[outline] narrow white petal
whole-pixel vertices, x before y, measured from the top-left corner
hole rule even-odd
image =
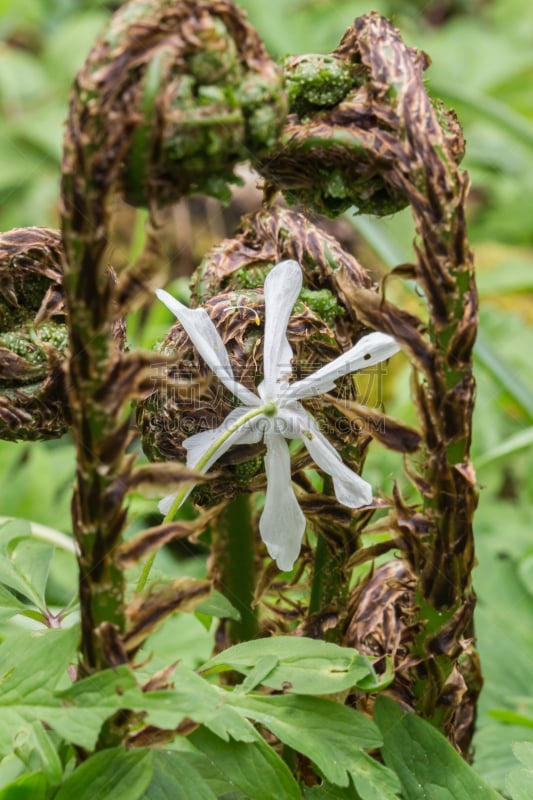
[[[158,509],[160,513],[166,516],[170,510],[174,501],[177,496],[178,492],[173,493],[162,498],[158,504]]]
[[[300,405],[299,409],[289,412],[285,408],[283,416],[286,418],[291,415],[290,426],[293,431],[299,426],[302,440],[313,460],[324,472],[332,477],[335,494],[340,503],[350,508],[356,508],[371,504],[373,498],[371,485],[352,470],[345,465],[337,451],[325,436],[320,431],[317,423]]]
[[[291,312],[300,292],[302,284],[302,272],[298,262],[291,260],[278,263],[269,273],[264,284],[265,306],[264,358],[264,372],[263,395],[266,399],[273,399],[276,395],[276,383],[284,376],[290,375],[291,369],[292,350],[287,339],[286,331]]]
[[[233,446],[237,444],[252,444],[260,442],[271,423],[269,419],[262,415],[255,417],[231,433],[221,446],[217,448],[207,460],[199,467],[199,462],[220,437],[227,431],[229,427],[251,409],[245,407],[240,407],[231,411],[220,426],[199,433],[185,439],[183,445],[187,452],[187,466],[198,471],[204,475],[216,461]],[[166,516],[179,492],[163,497],[158,506],[159,511]],[[182,498],[178,509],[189,496],[193,489],[193,484]]]
[[[251,444],[258,443],[264,436],[265,426],[269,424],[267,418],[262,415],[253,418],[231,433],[221,446],[217,448],[204,464],[200,467],[197,466],[214,444],[228,429],[233,424],[245,414],[251,410],[247,407],[241,407],[232,410],[218,428],[203,431],[185,439],[183,445],[187,452],[187,466],[192,469],[198,469],[203,473],[207,472],[212,465],[235,444]]]
[[[291,484],[291,469],[289,448],[283,436],[274,433],[265,435],[267,450],[265,461],[267,484],[265,504],[259,525],[261,537],[265,543],[269,554],[276,562],[280,570],[287,571],[291,569],[300,551],[302,538],[305,531],[306,523],[304,515],[298,503]]]
[[[303,399],[319,395],[334,388],[337,379],[347,374],[355,372],[385,360],[395,354],[400,348],[394,338],[381,332],[374,332],[362,338],[352,348],[304,379],[293,383],[283,392],[283,399]]]
[[[203,308],[190,309],[164,290],[159,289],[155,291],[157,296],[177,318],[180,322],[200,355],[213,372],[230,391],[243,403],[249,405],[259,405],[259,398],[252,392],[235,380],[227,351],[223,342],[214,324],[207,313]]]

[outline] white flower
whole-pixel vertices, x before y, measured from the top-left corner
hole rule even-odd
[[[275,266],[265,280],[264,378],[256,394],[235,380],[226,349],[213,323],[204,308],[189,309],[163,290],[157,290],[157,297],[175,314],[202,358],[240,402],[240,406],[231,411],[219,427],[196,434],[186,439],[183,444],[187,451],[187,466],[204,473],[232,446],[257,443],[263,440],[266,446],[265,464],[267,483],[265,503],[260,522],[260,533],[269,553],[281,570],[290,570],[299,553],[306,522],[292,487],[290,455],[287,439],[300,438],[317,466],[332,477],[335,494],[340,503],[353,509],[372,503],[371,485],[346,466],[333,446],[319,430],[316,422],[298,401],[316,396],[333,389],[337,378],[387,359],[399,350],[394,338],[377,331],[364,337],[352,348],[304,379],[290,383],[292,351],[286,336],[287,323],[302,286],[302,273],[297,261],[284,261]],[[159,507],[162,513],[168,513],[176,502],[177,494],[162,499]]]

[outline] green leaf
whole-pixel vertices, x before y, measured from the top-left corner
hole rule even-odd
[[[133,750],[128,752],[121,748],[113,748],[95,754],[80,766],[62,786],[55,800],[70,800],[74,797],[78,800],[141,800],[216,800],[217,795],[211,789],[188,752],[170,751],[156,751],[144,749]]]
[[[25,630],[9,636],[0,644],[0,675],[3,679],[0,700],[6,704],[16,697],[33,696],[43,689],[54,689],[61,679],[67,675],[66,670],[68,665],[74,662],[80,629],[74,628],[46,630],[36,632]]]
[[[0,583],[20,593],[34,604],[37,608],[42,609],[46,608],[45,592],[51,560],[54,553],[54,548],[48,544],[31,537],[31,528],[27,522],[16,520],[5,524],[0,529]]]
[[[194,745],[202,752],[227,776],[231,783],[237,786],[247,795],[255,800],[299,800],[301,796],[299,788],[288,767],[268,744],[259,735],[254,743],[233,742],[225,742],[206,729],[201,727],[189,737]]]
[[[162,728],[174,728],[186,716],[204,724],[212,732],[194,733],[193,741],[235,785],[249,793],[255,774],[260,775],[263,791],[270,791],[269,797],[292,797],[292,779],[289,772],[273,751],[257,737],[257,733],[247,720],[251,719],[264,725],[286,744],[311,758],[331,782],[347,785],[351,775],[364,800],[394,798],[397,786],[394,777],[389,771],[362,752],[361,748],[375,748],[382,743],[374,723],[355,710],[322,698],[289,695],[275,696],[251,696],[237,690],[230,692],[211,685],[190,670],[178,668],[175,675],[176,690],[135,694],[132,686],[121,680],[120,693],[111,704],[147,713],[146,721]],[[75,702],[80,714],[78,721],[83,722],[87,713],[96,713],[102,704],[101,696],[106,694],[98,683],[104,679],[105,672],[74,685],[64,696]],[[256,764],[255,769],[242,767],[244,763]],[[253,747],[241,747],[239,742],[250,743]],[[118,679],[115,670],[108,680]],[[267,775],[271,778],[272,787],[267,782]]]
[[[242,643],[223,651],[203,665],[202,670],[208,673],[232,669],[248,675],[261,659],[276,657],[277,661],[270,673],[263,676],[262,683],[269,688],[303,694],[331,694],[351,688],[371,678],[376,683],[375,673],[367,657],[350,648],[344,648],[331,643],[304,637],[277,636]],[[366,683],[364,688],[370,688]]]
[[[481,455],[476,461],[476,467],[481,468],[499,459],[513,454],[532,445],[533,443],[533,425],[527,428],[510,437],[505,441]]]
[[[216,796],[200,774],[188,760],[186,754],[173,751],[154,751],[153,756],[153,773],[151,781],[143,796],[143,800],[216,800]]]
[[[496,268],[485,271],[480,270],[477,277],[478,288],[480,296],[487,295],[499,295],[513,293],[530,292],[533,288],[533,265],[531,259],[517,259],[511,250],[507,257]]]
[[[143,695],[131,670],[126,665],[116,669],[99,672],[75,683],[67,689],[56,693],[54,697],[57,706],[47,710],[45,719],[65,740],[89,750],[94,748],[103,722],[119,709],[142,710],[144,706]]]
[[[396,800],[400,795],[401,787],[399,779],[391,769],[381,764],[365,752],[361,751],[355,757],[350,769],[350,774],[361,800]]]
[[[60,440],[25,443],[4,441],[1,445],[2,457],[0,461],[0,481],[10,489],[3,493],[1,513],[7,516],[38,520],[40,524],[59,530],[71,530],[70,507],[69,499],[72,485],[75,458],[72,445],[67,436]],[[18,225],[25,225],[18,214]],[[0,148],[2,137],[0,128]],[[52,462],[54,469],[49,469]],[[34,220],[26,224],[34,224]],[[54,176],[57,185],[57,175]]]
[[[17,614],[27,610],[27,606],[18,599],[8,588],[1,584],[0,585],[0,620],[5,620]]]
[[[478,331],[475,352],[476,356],[497,383],[501,385],[510,395],[530,421],[533,422],[533,397],[528,387],[516,373],[506,359],[502,357],[483,333]]]
[[[253,727],[230,705],[230,694],[210,684],[205,680],[186,668],[178,667],[175,673],[175,688],[171,690],[143,694],[144,706],[148,712],[147,721],[159,727],[170,728],[180,724],[175,722],[177,708],[181,714],[180,720],[187,717],[204,724],[217,735],[227,741],[231,738],[241,741],[254,741],[256,737]]]
[[[17,756],[13,751],[0,760],[0,787],[4,787],[17,779],[27,771],[22,759]]]
[[[0,675],[2,679],[2,691],[0,695],[0,714],[2,721],[0,728],[0,754],[9,752],[13,746],[13,740],[20,731],[27,728],[36,719],[48,722],[53,728],[56,718],[61,718],[66,713],[53,693],[59,682],[67,677],[67,667],[74,661],[79,632],[76,628],[63,630],[47,630],[37,633],[26,631],[7,637],[0,646]]]
[[[42,723],[36,720],[32,725],[18,732],[14,744],[14,750],[15,756],[18,760],[18,769],[13,775],[13,779],[26,772],[34,773],[39,772],[45,776],[49,784],[56,787],[61,783],[63,776],[63,767],[54,742],[62,742],[53,732],[46,730]],[[9,757],[6,757],[1,766],[9,764]],[[8,782],[0,778],[0,787]],[[11,767],[16,769],[16,763],[12,763]]]
[[[381,751],[386,765],[395,771],[401,782],[404,795],[411,800],[472,800],[477,797],[486,800],[502,800],[501,796],[486,783],[461,757],[440,732],[429,723],[412,713],[404,713],[392,700],[381,695],[375,700],[374,717],[383,735],[384,743]]]
[[[318,766],[328,781],[347,787],[350,774],[357,775],[361,770],[360,756],[362,747],[369,749],[379,747],[382,741],[376,727],[372,721],[353,709],[323,698],[289,695],[257,696],[245,695],[234,692],[229,695],[229,701],[239,713],[267,727],[283,742],[296,751],[304,754]],[[363,769],[367,770],[369,765],[365,763]]]
[[[50,565],[54,552],[54,547],[31,536],[18,541],[10,554],[12,563],[18,574],[25,583],[27,587],[26,595],[42,610],[46,607],[45,593]]]
[[[499,100],[488,96],[478,91],[473,91],[465,85],[455,85],[433,81],[433,89],[439,97],[453,104],[461,103],[476,114],[478,118],[483,119],[489,124],[500,127],[504,131],[529,148],[533,150],[533,126],[529,120],[520,114],[516,113],[512,108]]]
[[[399,780],[393,771],[377,762],[365,753],[359,753],[351,773],[352,783],[348,786],[342,788],[324,781],[322,785],[307,790],[304,795],[305,800],[399,800],[401,787]],[[366,761],[366,771],[361,761]]]
[[[254,668],[251,669],[242,683],[236,687],[235,691],[241,693],[248,693],[264,682],[278,664],[278,658],[275,656],[265,656],[258,661]]]
[[[514,725],[519,725],[530,728],[533,728],[533,718],[525,714],[511,710],[501,709],[493,709],[488,712],[489,717],[504,723],[505,726]]]
[[[54,800],[97,800],[139,800],[146,797],[145,792],[151,781],[154,767],[152,751],[143,749],[133,750],[128,752],[120,748],[111,748],[97,753],[81,764],[62,786]]]
[[[491,723],[482,718],[482,727],[477,733],[474,740],[475,750],[474,768],[492,785],[500,791],[503,791],[510,773],[516,770],[517,766],[515,757],[513,753],[513,748],[516,742],[529,738],[533,745],[533,730],[518,725]]]
[[[213,650],[213,635],[205,628],[194,614],[180,613],[173,615],[166,620],[163,625],[150,636],[140,652],[140,660],[146,659],[147,665],[153,672],[165,668],[176,660],[176,641],[180,642],[180,664],[192,669],[209,657]],[[144,677],[148,678],[150,674],[146,668],[141,670]]]
[[[59,693],[58,698],[63,704],[63,714],[59,714],[53,709],[48,711],[47,720],[67,739],[88,749],[93,748],[102,723],[118,709],[127,709],[146,714],[146,722],[161,728],[170,729],[176,728],[185,717],[204,724],[221,737],[227,740],[231,737],[243,741],[254,741],[256,737],[253,727],[245,720],[226,702],[229,694],[213,686],[186,667],[177,667],[174,676],[176,689],[147,692],[142,692],[131,670],[126,665],[115,669],[103,671],[76,683],[67,690]]]
[[[305,788],[303,795],[304,800],[360,800],[360,796],[352,785],[341,788],[325,781],[319,786]]]
[[[524,767],[525,766],[529,770],[533,770],[533,743],[529,742],[517,742],[513,747],[514,754]]]
[[[220,764],[214,762],[203,753],[193,746],[189,736],[185,737],[178,736],[168,745],[168,749],[183,756],[202,778],[217,798],[225,800],[250,800],[243,792],[241,792],[238,788],[226,775],[222,770]]]
[[[46,800],[47,795],[48,783],[46,777],[43,773],[33,773],[21,776],[16,780],[0,789],[0,800]]]
[[[35,721],[32,725],[32,737],[31,741],[34,750],[39,757],[42,765],[42,770],[51,785],[58,785],[61,781],[63,774],[63,768],[56,748],[49,733],[40,722]]]
[[[513,800],[530,800],[533,795],[533,744],[529,742],[518,742],[513,745],[513,751],[517,759],[523,764],[525,768],[514,770],[508,775],[506,788],[512,799]]]
[[[214,589],[208,598],[196,608],[196,613],[219,618],[229,618],[237,621],[241,619],[241,614],[224,595]]]
[[[484,675],[484,685],[480,700],[477,731],[474,742],[475,752],[475,767],[485,779],[502,791],[510,771],[517,768],[512,748],[516,741],[533,740],[533,728],[524,726],[532,723],[527,719],[528,707],[515,698],[530,697],[533,678],[533,633],[531,627],[533,612],[533,598],[525,583],[521,568],[524,554],[530,552],[533,510],[529,502],[503,502],[501,497],[484,497],[477,516],[476,529],[477,553],[480,565],[476,572],[476,587],[479,603],[476,613],[476,629],[480,654]]]
[[[0,524],[0,552],[4,553],[8,547],[10,542],[13,540],[29,536],[31,535],[31,527],[28,521],[21,519],[14,519],[2,517]]]

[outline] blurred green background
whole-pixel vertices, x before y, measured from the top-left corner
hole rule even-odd
[[[481,774],[501,789],[507,770],[517,765],[510,746],[513,741],[533,740],[533,718],[521,698],[533,695],[533,375],[529,360],[533,347],[533,5],[527,0],[374,0],[368,3],[354,0],[240,0],[273,55],[332,50],[353,18],[374,8],[392,18],[407,42],[428,52],[433,62],[427,73],[428,90],[456,109],[465,131],[467,150],[464,165],[473,180],[468,205],[470,239],[475,252],[481,302],[481,327],[476,352],[477,394],[473,454],[481,490],[476,526],[478,561],[474,579],[478,595],[477,630],[485,678],[476,739],[476,765]],[[33,225],[56,227],[62,129],[67,110],[69,87],[94,39],[117,3],[67,0],[0,0],[0,230]],[[24,517],[68,533],[70,495],[73,477],[73,450],[67,438],[47,444],[0,443],[0,514]],[[346,215],[355,237],[385,267],[412,259],[412,228],[408,212],[382,220]],[[391,377],[387,411],[404,419],[412,419],[406,370]],[[381,452],[369,461],[367,475],[375,486],[389,492],[400,461]],[[150,345],[164,334],[167,316],[154,310],[139,334],[142,343]],[[135,249],[141,220],[126,216],[127,246]],[[57,580],[59,594],[75,590],[75,574],[62,572]],[[221,213],[212,204],[200,209],[218,228]]]

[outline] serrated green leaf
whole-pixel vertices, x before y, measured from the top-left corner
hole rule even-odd
[[[299,694],[331,694],[351,688],[371,678],[375,678],[375,674],[368,658],[349,648],[344,648],[334,644],[304,637],[279,636],[242,643],[229,648],[208,661],[202,668],[206,673],[234,669],[248,676],[260,660],[269,657],[278,658],[278,663],[262,680],[263,684],[273,689],[293,692]]]
[[[186,717],[204,724],[221,737],[229,741],[229,737],[242,741],[255,741],[255,730],[226,701],[229,695],[213,686],[186,667],[178,667],[174,674],[175,689],[142,693],[131,670],[125,666],[97,673],[79,682],[57,695],[63,706],[63,715],[55,709],[48,710],[46,719],[64,738],[89,749],[94,747],[101,725],[114,711],[126,708],[146,715],[146,722],[160,728],[173,729]]]
[[[103,722],[119,709],[142,710],[144,705],[143,694],[131,670],[125,665],[116,669],[99,672],[75,683],[67,689],[56,693],[55,698],[57,705],[47,711],[45,719],[64,739],[88,750],[92,750],[96,743]]]
[[[54,694],[54,690],[58,684],[67,674],[67,667],[74,661],[79,633],[77,629],[49,630],[36,633],[27,630],[9,637],[0,645],[0,678],[3,678],[0,696],[0,714],[2,721],[0,728],[0,754],[8,753],[12,749],[14,739],[20,731],[26,729],[37,719],[47,722],[54,728],[54,719],[64,716],[64,711]]]
[[[189,717],[197,722],[204,724],[217,735],[228,742],[230,738],[240,741],[255,741],[255,732],[252,726],[238,714],[236,710],[226,703],[226,698],[207,683],[205,681],[202,692],[198,686],[189,685],[190,691],[181,686],[175,690],[147,693],[141,708],[147,712],[146,721],[161,728],[171,728],[177,725],[175,721],[180,713],[180,721],[185,717]],[[215,695],[211,690],[215,690]]]
[[[16,697],[32,697],[42,689],[52,690],[66,674],[66,667],[74,661],[79,634],[78,628],[46,630],[36,632],[25,630],[7,637],[0,645],[0,674],[3,678],[0,700],[6,704]]]
[[[120,748],[111,748],[97,753],[82,763],[66,781],[55,796],[55,800],[97,800],[139,800],[146,797],[145,792],[152,778],[154,765],[152,751],[143,749],[133,750],[128,752]]]
[[[259,735],[254,743],[233,742],[225,742],[202,726],[190,738],[193,744],[203,753],[227,776],[230,782],[238,787],[248,796],[257,800],[300,800],[301,796],[299,788],[287,766],[269,745]]]
[[[289,695],[255,696],[234,693],[229,694],[228,702],[242,715],[263,725],[273,732],[282,742],[314,761],[329,782],[347,787],[352,769],[357,770],[357,764],[362,748],[377,748],[383,742],[373,722],[353,709],[323,698]]]
[[[502,796],[488,785],[461,757],[440,732],[429,723],[414,714],[404,713],[392,700],[381,695],[376,700],[374,708],[374,718],[383,735],[384,743],[381,751],[386,765],[394,770],[400,780],[404,795],[411,800],[471,800],[478,798],[485,800],[502,800]]]

